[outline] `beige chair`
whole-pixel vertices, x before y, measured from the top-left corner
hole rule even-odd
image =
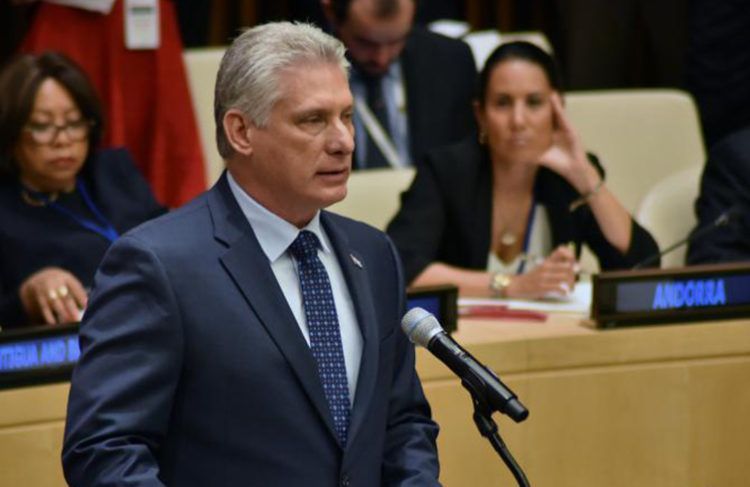
[[[665,178],[653,186],[644,198],[637,212],[637,219],[644,227],[648,228],[662,250],[686,237],[697,223],[694,211],[694,203],[698,195],[702,168],[701,166],[695,166],[679,171]],[[662,257],[662,267],[680,267],[685,265],[686,246],[682,245]]]
[[[375,169],[356,171],[352,173],[349,180],[347,197],[343,201],[331,206],[330,210],[357,220],[363,221],[383,231],[388,223],[398,210],[400,205],[400,194],[409,187],[413,179],[415,172],[411,167],[402,169]]]
[[[215,125],[213,111],[214,89],[216,77],[221,59],[226,48],[214,48],[188,49],[184,51],[184,60],[195,113],[199,128],[206,166],[207,182],[210,187],[218,178],[224,167],[224,163],[217,150],[215,136]]]
[[[599,156],[607,172],[608,186],[630,212],[634,212],[644,197],[655,184],[675,172],[694,166],[703,165],[705,158],[705,151],[695,104],[689,94],[678,90],[660,89],[646,90],[626,90],[571,92],[566,95],[566,110],[579,134],[585,148]]]

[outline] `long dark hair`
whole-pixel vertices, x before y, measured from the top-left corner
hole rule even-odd
[[[483,106],[486,96],[486,91],[490,76],[497,65],[505,61],[512,60],[521,60],[529,62],[538,66],[543,70],[551,87],[557,91],[562,93],[562,81],[557,64],[552,56],[541,48],[532,43],[524,41],[517,41],[499,45],[490,55],[487,59],[482,70],[479,75],[476,96],[477,101]]]
[[[97,94],[84,72],[70,59],[59,53],[48,51],[40,54],[22,54],[12,61],[0,74],[0,181],[18,177],[18,167],[13,154],[21,137],[22,131],[29,119],[39,87],[46,79],[54,79],[68,91],[85,119],[91,122],[92,126],[89,135],[89,151],[85,164],[87,165],[95,148],[99,145],[103,129],[103,115],[101,103]]]

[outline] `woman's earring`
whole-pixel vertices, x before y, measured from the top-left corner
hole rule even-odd
[[[487,142],[487,134],[484,130],[480,130],[478,136],[478,141],[480,145],[485,145]]]

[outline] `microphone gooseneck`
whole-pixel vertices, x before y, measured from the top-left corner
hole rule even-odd
[[[740,205],[734,205],[723,212],[709,224],[690,233],[685,237],[670,245],[665,249],[646,258],[632,267],[633,271],[639,269],[652,265],[663,256],[687,244],[699,240],[719,228],[727,226],[741,214],[742,208]]]

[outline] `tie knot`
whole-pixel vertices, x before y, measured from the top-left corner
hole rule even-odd
[[[319,239],[315,234],[307,230],[303,230],[298,235],[291,245],[289,246],[289,250],[294,258],[299,262],[302,262],[317,257],[317,251],[320,245]]]

